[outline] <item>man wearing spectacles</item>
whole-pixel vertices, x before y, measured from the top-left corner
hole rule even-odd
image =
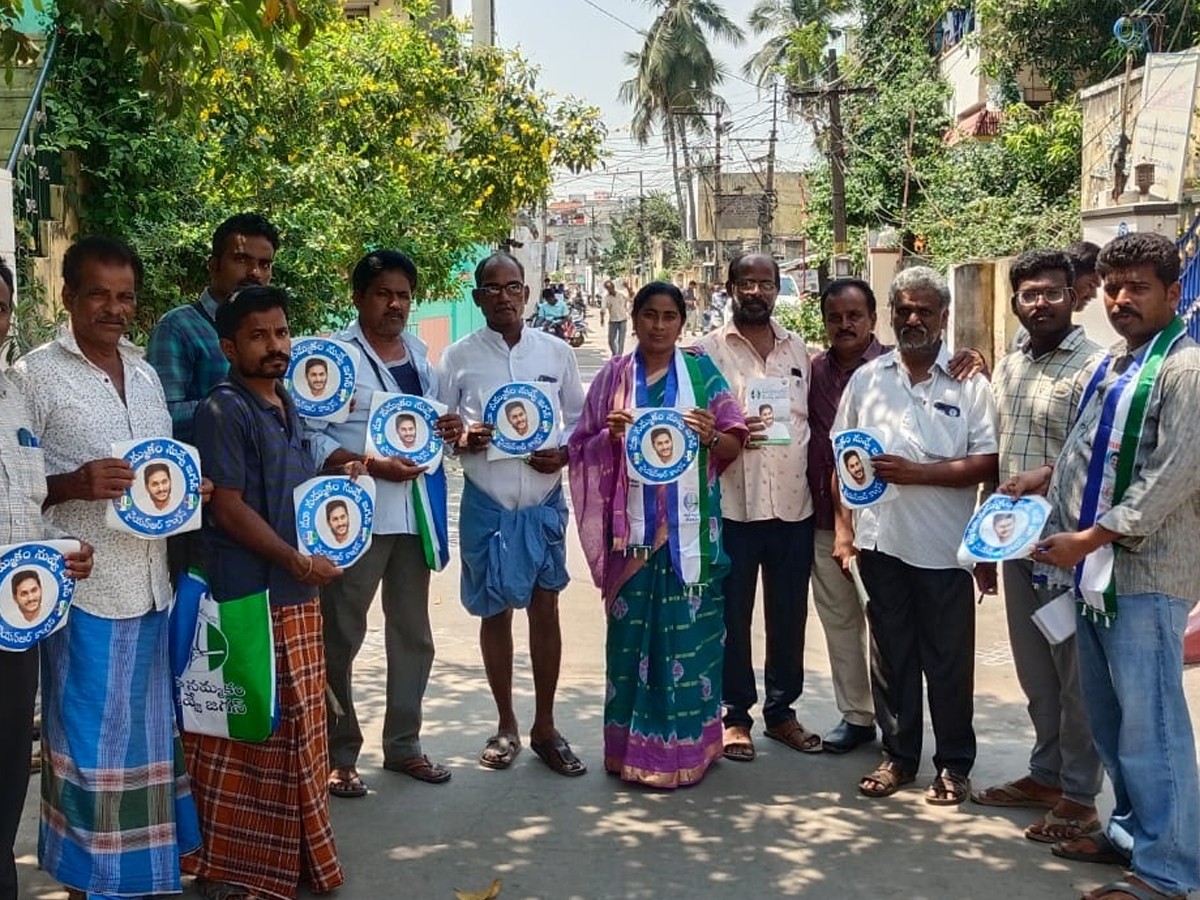
[[[521,313],[529,295],[520,261],[500,251],[482,261],[475,271],[474,301],[485,317],[485,326],[445,349],[438,367],[439,399],[468,423],[464,437],[458,441],[465,478],[460,507],[461,599],[468,612],[480,618],[481,653],[498,714],[498,727],[480,755],[480,764],[491,769],[508,769],[522,747],[512,698],[513,610],[527,609],[536,710],[529,735],[532,749],[557,774],[582,776],[587,769],[555,727],[553,703],[562,654],[557,595],[568,583],[565,550],[567,511],[561,485],[561,471],[567,461],[566,440],[582,414],[584,395],[574,352],[567,344],[525,324]],[[512,382],[536,382],[554,399],[561,421],[552,424],[557,443],[533,453],[527,459],[507,458],[489,460],[485,452],[492,440],[492,427],[483,422],[483,408],[495,389]]]
[[[1054,597],[1043,575],[1035,585],[1033,563],[1028,559],[1004,561],[1001,566],[1010,639],[1018,679],[1028,699],[1035,739],[1026,776],[973,793],[972,800],[983,805],[1048,808],[1046,817],[1025,830],[1028,838],[1044,842],[1068,840],[1097,827],[1095,798],[1101,787],[1102,769],[1095,750],[1080,688],[1075,637],[1053,645],[1047,642],[1030,616]],[[1100,351],[1071,320],[1077,301],[1072,286],[1076,276],[1068,254],[1054,250],[1029,250],[1017,258],[1010,269],[1013,310],[1027,333],[1020,345],[998,363],[992,386],[997,408],[1000,480],[1002,484],[1022,472],[1052,464],[1062,449],[1085,385],[1083,375]]]
[[[777,261],[763,253],[740,254],[730,262],[727,281],[732,316],[726,324],[702,338],[699,344],[716,363],[745,412],[750,434],[746,449],[721,475],[723,535],[732,566],[724,582],[726,636],[722,691],[725,757],[747,763],[755,758],[750,710],[758,700],[751,639],[754,604],[761,569],[767,644],[762,712],[766,736],[804,753],[822,752],[822,737],[800,725],[794,707],[803,690],[803,654],[809,578],[813,554],[813,505],[806,476],[809,435],[808,412],[809,359],[803,338],[781,326],[773,316],[780,283]],[[789,400],[776,408],[792,439],[788,444],[768,444],[770,423],[764,421],[758,402],[747,403],[751,380],[768,379],[786,384]]]

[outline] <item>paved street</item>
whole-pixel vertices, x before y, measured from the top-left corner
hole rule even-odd
[[[457,562],[434,580],[431,603],[438,655],[427,697],[423,747],[430,756],[452,767],[453,781],[433,787],[380,769],[383,675],[382,621],[377,613],[358,664],[359,706],[368,734],[361,771],[372,792],[363,800],[333,800],[333,817],[348,884],[336,895],[343,900],[398,898],[451,900],[455,889],[482,890],[495,878],[503,879],[502,899],[762,897],[1067,898],[1119,875],[1116,869],[1060,862],[1042,845],[1023,840],[1021,830],[1036,814],[977,807],[937,809],[922,802],[922,791],[934,773],[927,756],[917,784],[884,801],[870,801],[856,793],[857,778],[875,766],[875,748],[844,756],[802,755],[757,735],[759,759],[751,764],[719,763],[700,786],[671,793],[633,788],[603,775],[601,759],[604,625],[600,603],[572,536],[570,565],[574,580],[563,596],[564,663],[558,698],[559,727],[592,768],[586,777],[569,780],[553,774],[526,748],[510,771],[485,771],[475,760],[496,722],[477,650],[476,627],[457,602]],[[976,723],[980,745],[974,780],[978,786],[1023,774],[1031,735],[1007,646],[1002,601],[991,597],[978,608]],[[811,615],[806,649],[807,679],[798,714],[809,727],[825,731],[837,722],[821,628]],[[65,895],[35,868],[37,781],[34,777],[18,849],[25,896],[58,900]],[[516,677],[519,712],[527,729],[533,708],[524,620],[518,615]],[[586,377],[608,356],[598,333],[578,354]],[[1200,714],[1200,671],[1186,674],[1193,715]],[[760,623],[756,658],[762,660]]]

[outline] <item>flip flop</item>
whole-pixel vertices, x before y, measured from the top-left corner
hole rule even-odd
[[[445,767],[431,761],[427,756],[422,755],[407,758],[394,763],[385,761],[383,767],[387,770],[408,775],[416,780],[431,784],[441,784],[447,782],[451,779],[451,772]]]
[[[1130,857],[1117,848],[1103,831],[1099,831],[1091,834],[1084,835],[1071,841],[1065,841],[1054,844],[1051,848],[1052,854],[1059,858],[1075,861],[1112,865],[1127,866],[1130,861]],[[1081,850],[1072,850],[1066,846],[1077,842],[1087,842],[1094,848],[1094,852],[1085,852]]]
[[[1053,844],[1072,841],[1082,836],[1100,830],[1101,824],[1094,809],[1089,818],[1084,819],[1058,816],[1050,809],[1045,814],[1042,819],[1028,827],[1024,833],[1026,839],[1037,842]],[[1051,835],[1042,830],[1048,827],[1069,829],[1071,833]]]
[[[500,732],[488,738],[484,748],[479,757],[480,764],[489,769],[500,770],[509,768],[522,749],[521,743],[518,735],[510,732]]]
[[[995,807],[1016,808],[1053,809],[1061,797],[1061,792],[1048,797],[1038,797],[1021,788],[1015,780],[982,789],[971,793],[970,798],[976,804]]]
[[[550,769],[558,774],[569,777],[577,777],[586,773],[587,767],[573,752],[565,738],[556,734],[552,739],[542,742],[531,741],[531,747],[535,753]]]
[[[360,798],[366,796],[368,792],[367,788],[354,767],[344,767],[334,769],[329,776],[328,789],[331,796],[342,798]]]

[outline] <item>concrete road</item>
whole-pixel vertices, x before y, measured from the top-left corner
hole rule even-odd
[[[572,535],[570,567],[574,580],[561,599],[565,654],[557,706],[559,727],[592,769],[585,777],[570,780],[553,774],[526,748],[510,771],[492,772],[477,765],[477,755],[496,724],[478,653],[477,624],[459,606],[456,561],[432,582],[431,609],[438,654],[425,706],[424,749],[454,771],[451,783],[433,787],[381,769],[383,666],[382,620],[376,610],[358,665],[359,709],[368,737],[360,769],[372,792],[362,800],[332,800],[332,814],[347,881],[340,900],[399,898],[452,900],[455,889],[481,890],[500,877],[502,899],[582,900],[659,898],[876,897],[945,898],[1069,898],[1120,875],[1116,868],[1059,862],[1046,846],[1024,840],[1021,831],[1037,814],[973,806],[939,810],[922,802],[922,791],[933,775],[928,728],[925,761],[917,784],[884,801],[872,801],[857,794],[857,779],[875,766],[877,747],[842,756],[798,754],[755,733],[760,755],[753,764],[719,763],[697,787],[670,793],[630,787],[602,774],[603,620],[600,604]],[[979,753],[973,781],[980,786],[1024,774],[1032,734],[1012,666],[1001,599],[989,598],[978,608],[976,688]],[[810,615],[806,647],[806,686],[797,712],[808,727],[825,731],[837,722],[823,637],[816,615]],[[23,896],[58,900],[66,895],[36,868],[36,776],[18,844]],[[533,703],[524,617],[517,616],[516,690],[523,729],[529,728]],[[585,372],[596,370],[608,354],[599,333],[578,353]],[[1200,670],[1185,674],[1194,718],[1200,711]],[[755,659],[763,659],[760,622]]]

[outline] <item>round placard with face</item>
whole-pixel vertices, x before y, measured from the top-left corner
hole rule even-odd
[[[1049,513],[1049,503],[1040,497],[1031,496],[1014,499],[1005,495],[995,494],[988,498],[971,519],[963,536],[962,548],[971,559],[978,561],[996,561],[1021,558],[1027,555],[1039,538]]]
[[[121,457],[133,467],[134,481],[123,495],[111,501],[115,517],[124,528],[139,537],[153,539],[165,537],[195,527],[200,505],[201,474],[195,450],[171,439],[153,439],[135,443]]]
[[[366,478],[355,481],[345,477],[314,478],[297,489],[296,510],[297,535],[301,551],[309,555],[323,555],[342,568],[351,565],[369,548],[373,531],[374,501]]]
[[[879,501],[889,486],[877,478],[871,462],[872,457],[883,455],[884,449],[878,438],[868,432],[860,430],[849,430],[833,435],[833,444],[836,469],[841,487],[842,498],[846,505],[853,507],[867,506]]]
[[[290,365],[284,378],[284,385],[294,399],[298,412],[303,417],[321,419],[334,417],[351,402],[356,381],[356,360],[339,341],[310,337],[293,341]]]
[[[25,650],[54,632],[64,623],[76,585],[75,580],[66,576],[66,560],[62,549],[46,543],[30,543],[8,547],[0,557],[0,649],[14,651]]]
[[[626,434],[625,449],[628,465],[638,479],[647,484],[662,484],[674,482],[696,461],[699,451],[699,436],[686,424],[679,410],[667,408],[647,411],[636,417]]]
[[[368,423],[370,441],[381,456],[401,457],[417,465],[431,465],[443,451],[443,442],[434,427],[439,415],[438,411],[427,399],[413,395],[393,395],[373,410]]]
[[[504,386],[495,392],[486,403],[483,413],[483,422],[494,427],[491,445],[503,453],[513,456],[527,455],[543,448],[553,433],[556,424],[553,404],[543,391],[531,383],[513,383]]]

